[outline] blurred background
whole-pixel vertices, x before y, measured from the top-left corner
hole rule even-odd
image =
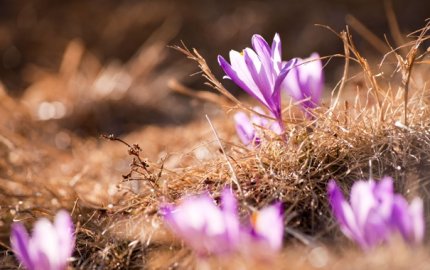
[[[188,121],[201,111],[200,104],[180,95],[171,93],[167,84],[171,79],[175,79],[194,89],[202,89],[204,80],[199,75],[189,76],[198,71],[197,66],[168,45],[185,45],[198,49],[218,77],[222,76],[216,60],[217,54],[227,55],[230,49],[239,50],[250,45],[250,37],[257,32],[270,41],[276,31],[281,34],[284,58],[305,57],[317,50],[322,56],[344,51],[342,43],[333,33],[314,24],[328,25],[339,33],[347,23],[355,26],[352,31],[357,45],[366,57],[380,59],[382,53],[355,31],[361,23],[379,38],[386,34],[389,41],[395,43],[390,33],[389,17],[395,13],[401,33],[408,33],[424,26],[430,5],[427,1],[321,0],[316,1],[306,0],[239,1],[235,0],[184,0],[180,1],[92,0],[57,1],[51,0],[5,0],[0,2],[0,78],[4,91],[22,104],[35,121],[54,121],[80,135],[95,135],[103,132],[124,133],[142,125],[150,124],[177,125]],[[343,66],[340,58],[325,68],[328,88],[338,82]],[[226,82],[226,86],[236,93],[240,93],[233,84]]]

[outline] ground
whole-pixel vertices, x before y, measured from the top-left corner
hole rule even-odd
[[[235,134],[233,112],[250,109],[256,102],[244,95],[232,84],[223,80],[214,56],[247,45],[234,43],[231,35],[238,33],[248,38],[259,29],[269,32],[277,27],[279,16],[274,16],[275,24],[267,23],[272,6],[255,3],[242,7],[227,5],[228,14],[201,28],[201,38],[186,27],[198,22],[198,13],[173,17],[177,6],[172,2],[158,4],[148,1],[140,4],[131,2],[123,6],[112,3],[100,9],[99,19],[113,10],[113,15],[86,30],[76,17],[65,11],[69,8],[83,9],[82,21],[88,20],[98,7],[88,4],[67,4],[56,6],[48,1],[39,1],[32,5],[7,6],[10,13],[2,19],[8,22],[13,12],[19,14],[17,28],[2,26],[0,34],[17,42],[4,46],[0,111],[0,248],[2,269],[16,269],[18,264],[10,248],[9,235],[11,222],[22,221],[29,229],[39,217],[52,218],[59,209],[66,209],[71,213],[76,229],[77,242],[70,269],[205,269],[209,268],[252,269],[430,269],[429,244],[411,248],[398,239],[367,254],[342,235],[331,215],[326,196],[326,184],[331,179],[336,179],[347,194],[355,180],[390,175],[395,179],[396,190],[409,198],[419,196],[424,199],[427,214],[429,206],[428,186],[430,159],[429,109],[427,27],[391,45],[404,48],[394,51],[382,41],[383,54],[369,44],[357,50],[355,40],[362,42],[372,40],[362,32],[353,33],[317,27],[319,34],[316,43],[323,44],[325,36],[334,47],[321,49],[327,77],[322,106],[312,111],[313,117],[306,117],[294,102],[284,97],[286,133],[282,137],[267,134],[266,142],[256,149],[244,147]],[[239,201],[241,217],[246,221],[252,210],[277,201],[283,202],[286,231],[284,249],[269,260],[236,255],[202,259],[196,256],[164,226],[158,210],[161,203],[178,203],[183,196],[208,191],[217,202],[224,186],[232,186]],[[307,47],[296,44],[291,51],[305,56],[318,49],[314,44]],[[56,23],[63,13],[67,19],[65,36],[57,36]],[[52,47],[35,42],[42,33],[53,43]],[[255,28],[248,28],[234,21],[246,17]],[[225,20],[233,27],[229,31],[222,31]],[[103,39],[91,39],[93,32],[102,33]],[[301,40],[306,40],[313,30],[305,30]],[[153,11],[152,17],[141,17],[149,9]],[[139,27],[145,29],[144,34],[136,39]],[[25,37],[30,31],[34,34],[26,44]],[[203,34],[210,29],[214,31],[213,36]],[[360,49],[371,53],[365,58]],[[186,46],[197,47],[197,51],[189,50]]]

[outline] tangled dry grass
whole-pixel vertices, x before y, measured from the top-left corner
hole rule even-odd
[[[344,53],[324,58],[341,57],[345,59],[344,75],[338,86],[326,98],[322,106],[311,112],[313,118],[306,118],[291,101],[284,111],[287,133],[279,137],[265,130],[266,140],[258,149],[248,149],[237,143],[229,113],[239,109],[252,111],[251,106],[234,98],[215,77],[201,55],[195,50],[179,49],[198,64],[210,85],[219,91],[222,96],[204,92],[192,93],[177,82],[170,84],[174,89],[219,105],[225,113],[212,114],[207,123],[204,119],[179,126],[148,126],[130,133],[123,137],[107,136],[103,138],[83,139],[67,131],[66,126],[90,117],[101,118],[100,111],[93,108],[102,106],[109,113],[112,107],[123,109],[124,115],[146,102],[160,103],[167,93],[136,99],[135,93],[142,90],[139,85],[156,84],[169,77],[169,70],[164,74],[147,72],[160,62],[139,62],[140,56],[122,66],[113,64],[101,70],[99,62],[93,71],[89,67],[94,58],[84,53],[84,47],[73,41],[65,53],[59,74],[45,74],[21,100],[12,99],[3,91],[1,100],[0,137],[0,210],[1,264],[4,269],[17,267],[8,242],[10,223],[19,220],[29,225],[42,216],[52,217],[59,208],[69,209],[76,225],[77,244],[72,265],[77,269],[187,269],[191,268],[268,269],[409,269],[412,264],[419,269],[427,269],[430,265],[428,245],[413,250],[398,243],[365,255],[357,250],[338,233],[327,206],[326,185],[328,180],[335,179],[347,190],[355,180],[391,175],[395,180],[397,190],[408,196],[420,195],[425,200],[427,217],[429,213],[430,123],[428,76],[429,72],[427,45],[429,25],[409,36],[410,41],[396,49],[391,49],[384,57],[380,67],[371,66],[355,47],[348,29],[337,35],[344,44]],[[282,202],[285,210],[286,244],[283,252],[270,261],[237,256],[199,260],[165,229],[158,213],[159,203],[179,201],[183,196],[208,191],[218,202],[222,188],[231,186],[240,202],[240,214],[245,219],[253,211],[278,200]],[[58,89],[66,92],[53,97],[41,108],[41,88]],[[108,78],[118,79],[108,95],[97,88]],[[145,58],[165,45],[148,43],[140,52]],[[80,83],[80,91],[76,91],[76,82]],[[132,104],[126,109],[120,104]],[[53,121],[59,121],[61,125],[53,125]]]

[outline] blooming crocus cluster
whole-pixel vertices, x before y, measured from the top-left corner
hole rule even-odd
[[[301,105],[303,109],[314,108],[319,105],[323,88],[324,81],[322,69],[322,63],[318,54],[314,53],[308,58],[304,59],[298,58],[294,68],[290,71],[283,82],[282,88],[285,89],[287,93],[297,101],[303,101]]]
[[[275,34],[271,47],[259,34],[252,37],[252,48],[245,48],[241,53],[233,50],[230,51],[230,64],[222,56],[218,56],[218,62],[226,74],[225,78],[230,79],[250,95],[257,99],[260,103],[267,107],[271,113],[277,120],[281,128],[283,128],[281,106],[281,92],[285,91],[297,101],[302,101],[301,105],[303,109],[314,108],[319,104],[323,87],[323,81],[322,64],[317,53],[312,54],[309,58],[305,59],[296,58],[289,61],[283,61],[281,55],[281,43],[279,35]]]
[[[241,226],[237,211],[237,202],[230,190],[225,189],[222,194],[221,208],[217,206],[208,194],[204,194],[197,196],[186,198],[181,204],[176,207],[169,205],[163,207],[162,212],[165,221],[172,231],[194,250],[199,255],[215,254],[217,255],[230,253],[238,250],[238,248],[244,244],[255,244],[276,251],[282,247],[283,229],[283,219],[281,213],[281,205],[277,204],[267,207],[253,214],[252,221],[249,226]]]
[[[64,270],[67,268],[68,260],[71,256],[75,245],[74,228],[70,215],[66,211],[62,210],[56,216],[53,224],[48,220],[44,218],[38,220],[35,224],[31,238],[25,228],[21,223],[17,222],[12,225],[11,240],[12,249],[16,256],[25,268],[31,270]]]
[[[242,112],[237,112],[234,116],[236,131],[240,140],[241,140],[244,145],[253,145],[258,146],[261,142],[261,138],[256,128],[256,126],[266,129],[270,130],[276,134],[281,134],[282,132],[281,128],[278,122],[275,122],[256,114],[252,114],[250,118],[246,113]],[[264,115],[264,111],[259,107],[255,107],[254,111]]]
[[[296,62],[295,59],[285,62],[282,61],[281,52],[281,39],[277,33],[274,37],[271,47],[259,34],[252,37],[252,48],[246,48],[241,52],[230,50],[230,64],[222,56],[218,56],[218,62],[226,74],[225,78],[230,79],[250,95],[257,99],[260,103],[267,107],[282,127],[281,102],[281,87],[284,80],[290,70]]]
[[[389,177],[385,177],[378,182],[372,180],[355,182],[351,190],[350,203],[345,200],[341,191],[334,180],[330,181],[328,187],[329,202],[330,202],[334,216],[337,220],[343,233],[349,238],[356,241],[365,251],[379,244],[389,241],[393,235],[400,234],[405,241],[412,244],[420,243],[423,240],[425,227],[423,213],[423,204],[421,198],[415,198],[409,205],[402,195],[394,194],[393,185],[393,180]]]

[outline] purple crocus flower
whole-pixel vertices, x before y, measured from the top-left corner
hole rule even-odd
[[[234,119],[236,123],[236,131],[239,138],[243,144],[248,145],[259,145],[261,142],[261,138],[258,133],[255,126],[257,126],[268,129],[279,135],[283,132],[278,122],[270,121],[272,120],[259,116],[261,115],[253,114],[249,119],[248,115],[243,112],[239,112],[234,115]],[[255,106],[254,110],[259,113],[264,114],[264,111],[260,108]]]
[[[252,45],[253,49],[249,48],[245,48],[242,53],[232,50],[230,52],[230,60],[231,64],[226,61],[222,56],[218,55],[218,62],[226,74],[225,78],[231,79],[235,83],[250,95],[257,99],[262,104],[268,108],[282,126],[281,103],[281,89],[282,83],[293,65],[297,61],[294,59],[287,62],[283,62],[281,56],[281,43],[279,35],[275,34],[271,47],[259,34],[252,37]]]
[[[70,216],[66,211],[62,210],[56,216],[53,224],[46,218],[39,219],[35,224],[31,238],[25,228],[21,223],[17,222],[12,225],[11,240],[12,249],[19,260],[23,264],[26,269],[33,270],[63,270],[67,268],[68,260],[71,256],[73,251],[75,242],[74,234],[74,227]]]
[[[256,244],[262,245],[269,248],[274,251],[278,250],[282,247],[283,227],[283,220],[281,210],[281,206],[279,203],[265,208],[260,211],[253,214],[252,219],[251,226],[241,226],[239,220],[237,209],[237,203],[235,198],[229,189],[225,189],[222,194],[222,204],[221,208],[217,207],[211,198],[206,194],[187,198],[178,207],[166,206],[161,211],[166,223],[172,230],[177,235],[196,252],[200,255],[214,254],[219,255],[238,251],[240,247]]]
[[[338,222],[343,233],[349,238],[357,242],[365,250],[369,249],[377,245],[388,241],[393,234],[400,233],[406,241],[413,243],[417,243],[422,241],[424,234],[424,223],[422,207],[422,201],[417,198],[409,206],[404,198],[398,194],[394,194],[392,177],[385,177],[378,182],[372,180],[355,182],[351,190],[351,195],[349,204],[345,199],[340,189],[332,179],[329,183],[328,188],[329,201],[331,205],[333,213]]]
[[[298,58],[294,68],[289,72],[282,84],[282,88],[286,90],[288,94],[298,101],[307,100],[300,104],[305,110],[308,108],[313,108],[319,105],[323,88],[324,81],[322,69],[322,63],[318,54],[319,53],[313,53],[309,58],[303,59]]]
[[[218,208],[214,202],[208,194],[187,198],[178,207],[168,206],[163,207],[162,211],[165,221],[169,227],[193,249],[200,255],[204,255],[209,253],[216,254],[228,253],[234,249],[238,243],[240,227],[239,221],[237,216],[236,201],[232,193],[227,188],[222,194],[222,208]]]
[[[281,203],[277,203],[267,207],[257,212],[254,212],[251,218],[252,232],[253,237],[258,241],[262,242],[263,244],[276,251],[282,249],[282,244],[284,229],[282,211]]]

